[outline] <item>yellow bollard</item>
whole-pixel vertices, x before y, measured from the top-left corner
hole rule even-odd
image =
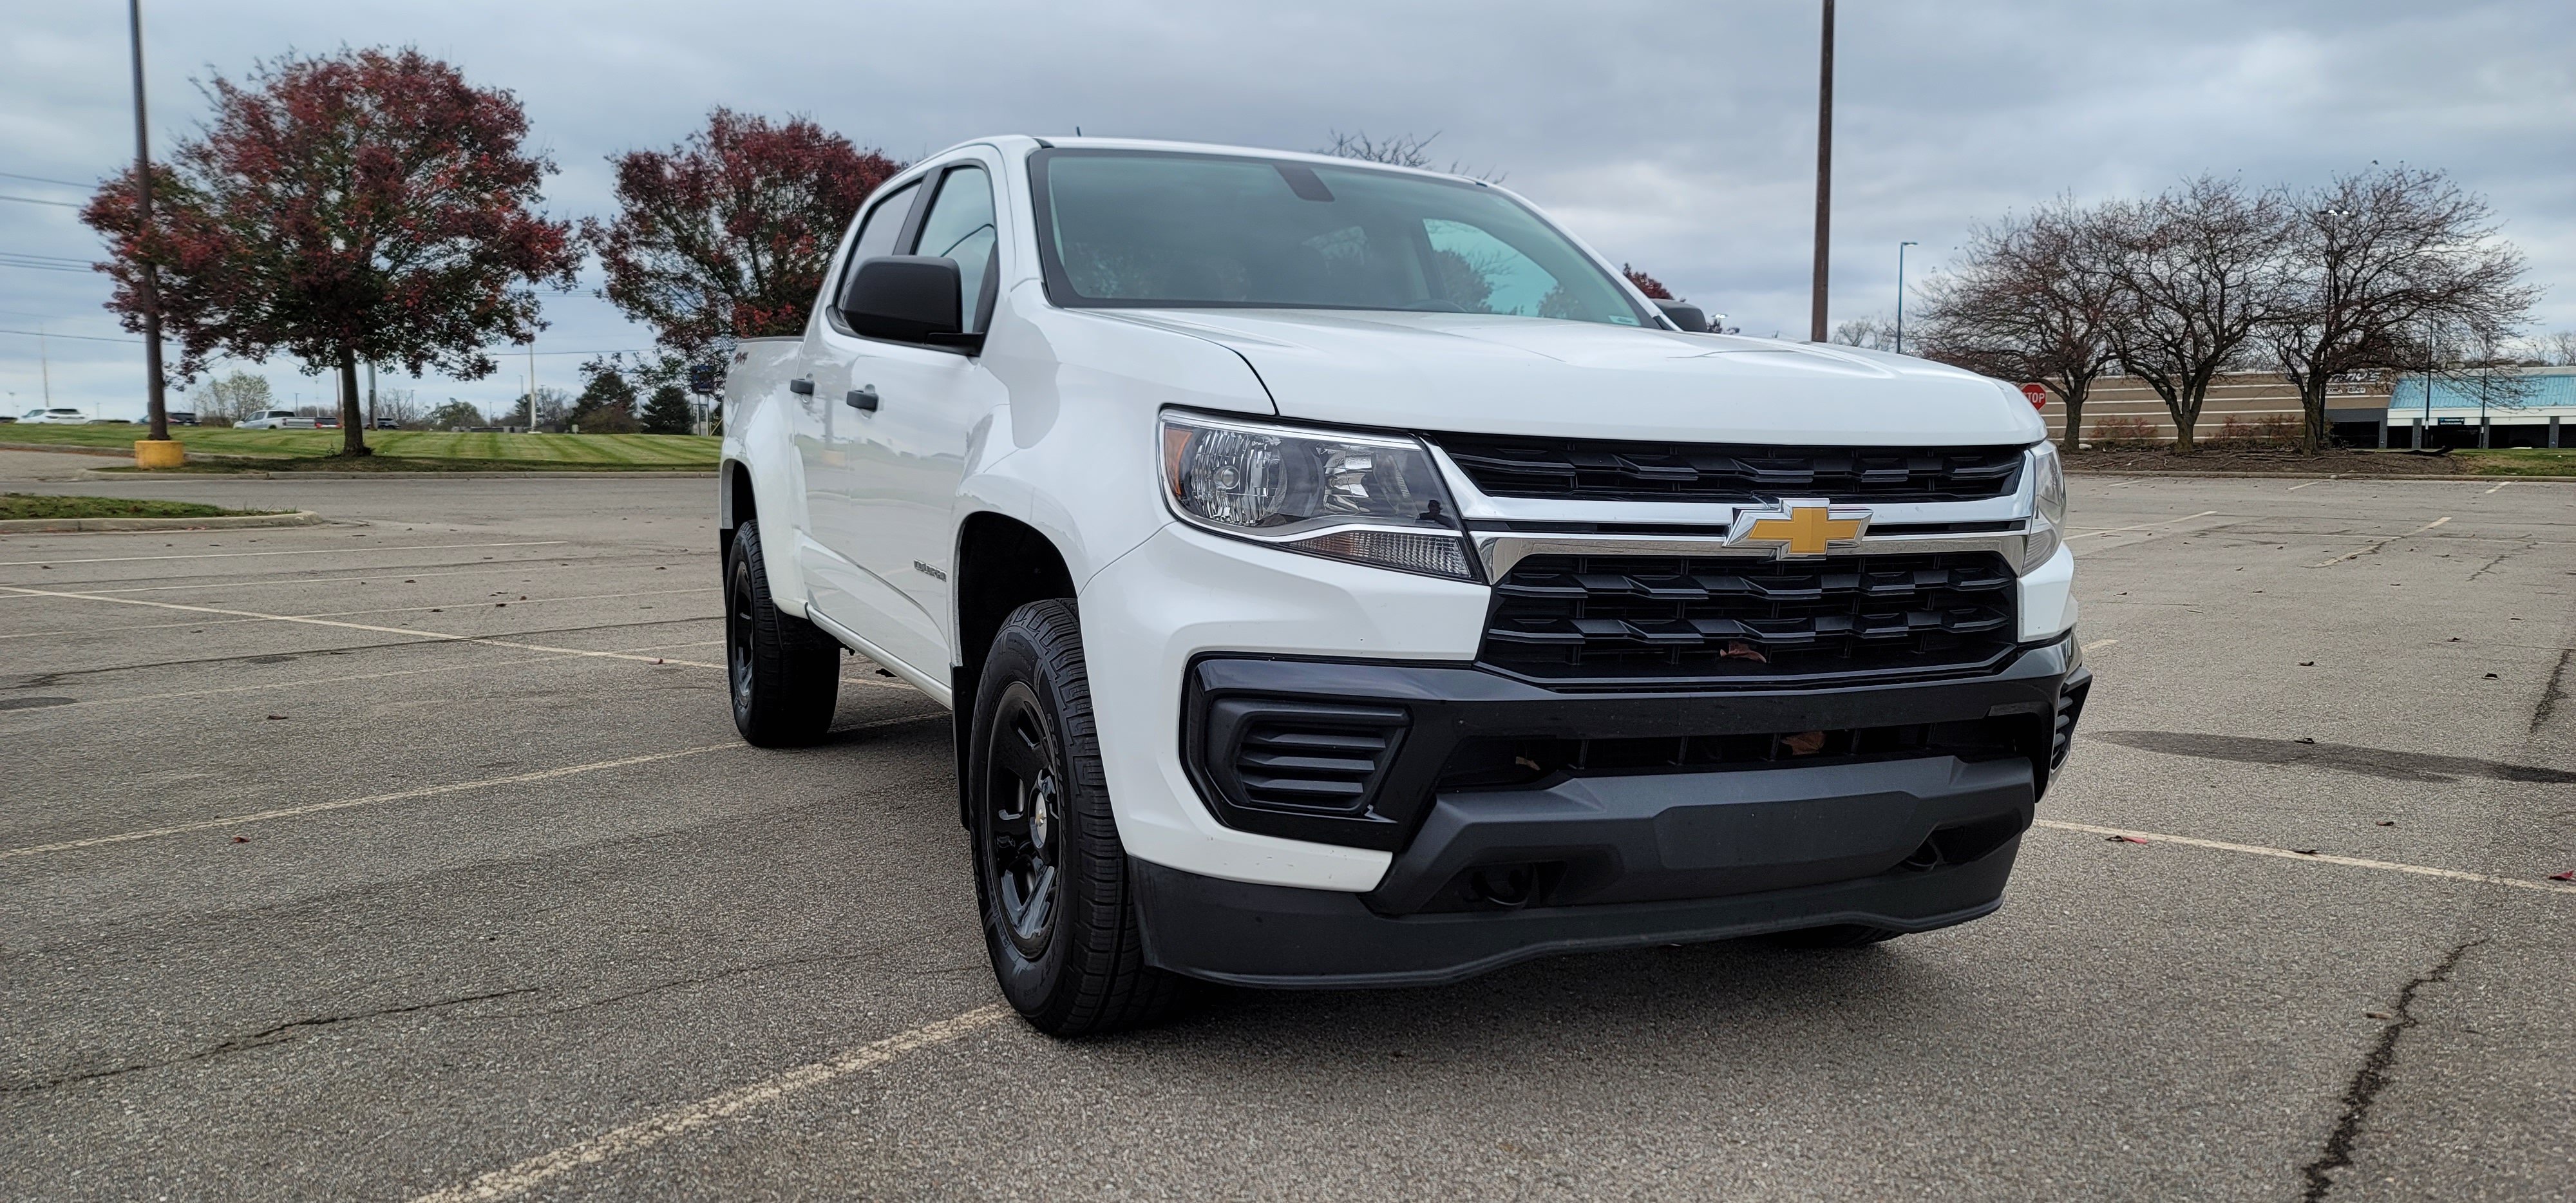
[[[137,440],[134,445],[137,468],[146,469],[177,468],[184,465],[186,457],[183,445],[175,440]]]

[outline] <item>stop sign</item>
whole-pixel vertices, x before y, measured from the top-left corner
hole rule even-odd
[[[2027,383],[2020,386],[2020,391],[2035,408],[2044,408],[2048,397],[2048,391],[2045,385],[2034,383]]]

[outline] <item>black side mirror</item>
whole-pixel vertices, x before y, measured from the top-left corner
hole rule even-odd
[[[1667,300],[1655,300],[1655,304],[1664,316],[1684,331],[1706,333],[1711,331],[1705,312],[1699,307],[1682,302]]]
[[[983,336],[960,331],[962,285],[960,268],[953,259],[934,256],[884,256],[866,259],[850,277],[836,308],[851,330],[862,337],[925,344],[977,353]]]

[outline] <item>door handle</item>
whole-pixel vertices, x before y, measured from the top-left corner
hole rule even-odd
[[[845,403],[854,408],[864,412],[874,413],[879,409],[880,398],[873,384],[849,391],[845,397]]]
[[[810,396],[815,392],[813,380],[808,376],[807,378],[797,378],[789,380],[789,388],[791,392],[798,395]]]

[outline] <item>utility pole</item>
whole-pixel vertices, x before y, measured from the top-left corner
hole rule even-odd
[[[366,428],[372,431],[377,425],[375,366],[371,361],[367,366]]]
[[[157,291],[157,269],[151,258],[152,195],[142,37],[139,0],[129,0],[130,33],[135,117],[138,206],[138,240],[143,246],[140,280],[143,306],[149,429],[148,440],[169,440]]]
[[[527,433],[533,434],[537,432],[537,391],[536,362],[532,335],[528,344],[528,420]]]
[[[1915,241],[1900,241],[1897,271],[1897,288],[1894,345],[1895,353],[1902,355],[1904,347],[1903,340],[1904,323],[1903,319],[1905,266],[1905,248],[1920,244]]]
[[[51,409],[50,384],[49,351],[43,323],[38,322],[38,332],[40,355],[40,377],[42,383],[44,406]]]
[[[1816,199],[1810,341],[1822,344],[1830,334],[1827,326],[1833,67],[1835,32],[1835,0],[1822,0]]]

